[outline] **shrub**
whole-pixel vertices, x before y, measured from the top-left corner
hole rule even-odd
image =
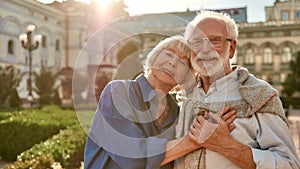
[[[60,162],[63,167],[72,169],[80,166],[80,162],[83,161],[83,156],[84,152],[85,142],[87,136],[84,131],[81,127],[80,125],[76,125],[72,126],[67,128],[68,129],[63,130],[58,134],[56,135],[44,142],[36,145],[22,153],[17,157],[18,161],[25,161],[37,158],[43,154],[50,154],[53,156],[54,160]]]
[[[64,128],[63,126],[47,125],[41,125],[26,123],[14,122],[11,122],[7,123],[1,123],[0,126],[0,141],[1,139],[0,146],[0,156],[4,159],[10,161],[15,161],[17,156],[18,155],[24,151],[30,148],[34,145],[41,142],[46,140],[53,135],[59,132],[59,130]]]
[[[62,169],[62,168],[59,163],[54,161],[53,156],[50,154],[42,154],[41,156],[36,159],[34,159],[23,161],[17,161],[12,164],[10,164],[6,165],[3,169],[51,169]]]

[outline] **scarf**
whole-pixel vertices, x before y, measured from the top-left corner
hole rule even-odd
[[[183,101],[181,111],[179,115],[178,124],[176,127],[176,137],[179,138],[184,136],[188,134],[190,126],[195,118],[198,114],[199,110],[204,109],[214,112],[217,112],[222,109],[226,106],[230,106],[230,108],[235,109],[237,118],[249,118],[256,113],[268,113],[272,114],[277,115],[283,119],[286,123],[288,125],[287,121],[277,90],[270,85],[264,81],[258,79],[249,73],[247,69],[240,67],[238,71],[238,88],[239,92],[242,97],[241,100],[222,102],[203,103],[199,101],[192,99],[187,99]],[[205,148],[201,148],[186,155],[184,161],[185,169],[205,169]]]

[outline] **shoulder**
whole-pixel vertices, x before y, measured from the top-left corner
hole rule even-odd
[[[132,80],[114,80],[110,82],[109,82],[103,90],[101,95],[108,95],[114,93],[123,93],[127,91],[128,91],[130,85],[134,84],[136,82]],[[125,90],[126,89],[128,90]]]
[[[239,71],[238,69],[238,79],[240,86],[259,86],[263,87],[268,88],[271,90],[277,91],[275,90],[277,89],[275,89],[267,82],[263,80],[258,78],[254,75],[250,73],[249,72],[246,68],[242,67],[238,67]]]
[[[131,80],[113,80],[107,84],[101,93],[100,98],[100,104],[104,104],[108,105],[112,102],[120,101],[123,100],[123,101],[128,100],[130,91],[130,85],[131,85],[135,82]]]

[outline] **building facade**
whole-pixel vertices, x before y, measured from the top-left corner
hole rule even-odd
[[[85,13],[81,10],[72,11],[66,7],[64,11],[56,9],[55,6],[45,5],[33,0],[1,0],[0,4],[0,66],[4,67],[9,66],[13,66],[25,74],[18,88],[18,93],[21,98],[26,98],[28,93],[28,88],[27,84],[29,73],[29,50],[22,48],[19,36],[27,32],[27,25],[33,25],[36,27],[32,37],[38,34],[42,37],[37,49],[31,52],[32,58],[32,72],[39,72],[42,66],[51,67],[55,74],[63,68],[72,67],[75,63],[79,52],[84,42],[82,42],[82,36],[85,36],[84,30],[87,30],[87,24],[82,24],[85,19],[83,19]],[[34,99],[38,97],[36,93],[33,92]],[[61,97],[64,98],[64,95],[61,89]]]
[[[56,71],[69,72],[59,80],[65,89],[61,89],[61,97],[70,100],[71,85],[67,85],[66,79],[72,77],[74,71],[90,78],[82,86],[89,86],[84,90],[80,90],[88,93],[93,91],[95,78],[99,72],[108,72],[111,78],[128,78],[141,69],[146,55],[159,41],[168,36],[183,33],[185,26],[195,15],[197,11],[192,11],[155,14],[148,14],[137,16],[127,16],[114,20],[98,10],[94,4],[85,4],[70,0],[60,3],[56,2],[52,4],[45,5],[33,0],[1,0],[0,5],[0,66],[14,65],[23,72],[28,72],[28,51],[23,48],[18,38],[20,34],[25,33],[27,25],[34,24],[37,28],[35,34],[42,34],[42,43],[33,53],[33,70],[38,72],[41,66],[53,67]],[[236,55],[232,61],[233,63],[247,67],[250,72],[272,84],[277,90],[282,91],[281,83],[290,72],[289,63],[293,58],[295,53],[300,50],[300,0],[281,1],[277,0],[273,6],[265,7],[266,17],[266,22],[247,23],[247,7],[220,10],[229,12],[238,23],[240,33],[238,39]],[[133,41],[139,49],[122,61],[118,61],[120,49],[127,45],[129,41]],[[26,98],[26,75],[18,88],[20,97]],[[129,59],[140,60],[131,66],[126,65]]]

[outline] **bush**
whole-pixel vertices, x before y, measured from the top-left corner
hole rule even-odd
[[[83,129],[82,129],[80,125],[76,125],[72,126],[67,128],[68,129],[63,130],[58,134],[56,135],[44,142],[36,145],[22,153],[17,157],[18,161],[27,161],[38,157],[44,154],[50,154],[53,156],[54,160],[60,162],[63,167],[72,169],[80,166],[80,162],[83,161],[83,156],[84,152],[85,142],[87,136]]]
[[[17,161],[12,164],[10,164],[6,165],[3,169],[51,169],[49,168],[58,169],[62,169],[62,168],[59,163],[54,161],[53,156],[50,154],[42,154],[41,156],[36,159],[29,160],[23,161]]]
[[[10,161],[15,161],[17,156],[18,155],[24,151],[30,148],[34,145],[41,142],[46,140],[53,135],[59,132],[59,130],[64,128],[63,126],[47,125],[41,125],[25,123],[15,122],[11,122],[7,123],[1,123],[0,126],[0,141],[1,139],[0,148],[0,156],[4,159]]]
[[[51,105],[53,106],[45,106],[40,109],[34,108],[24,110],[8,112],[0,112],[0,117],[1,121],[0,126],[0,156],[4,159],[10,161],[14,161],[20,153],[30,148],[34,145],[46,140],[59,132],[60,130],[65,128],[70,125],[78,124],[76,113],[74,111],[66,110],[62,110],[57,106]]]

